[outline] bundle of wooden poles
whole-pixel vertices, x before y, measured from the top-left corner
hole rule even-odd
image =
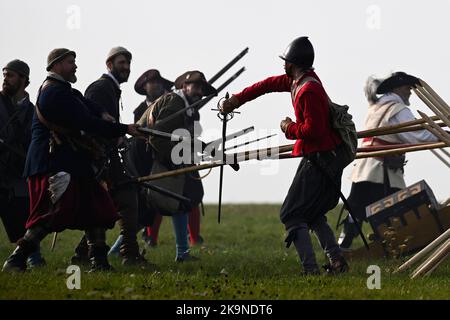
[[[414,265],[423,260],[423,261],[412,273],[410,277],[413,279],[422,276],[427,276],[431,274],[448,256],[450,252],[450,229],[446,229],[448,230],[433,241],[427,246],[403,264],[395,271],[396,273],[403,272],[409,269]]]
[[[450,134],[441,127],[450,127],[450,108],[440,96],[424,81],[420,79],[420,83],[413,88],[418,97],[436,114],[430,117],[422,112],[418,111],[421,116],[421,119],[405,122],[400,124],[382,127],[358,132],[358,138],[376,137],[386,135],[407,132],[422,130],[426,129],[433,133],[441,141],[433,143],[404,144],[400,144],[366,147],[357,149],[356,159],[371,157],[382,157],[390,155],[426,150],[430,150],[445,164],[450,168],[450,164],[446,159],[450,158],[450,153],[442,148],[450,147]],[[259,149],[229,154],[223,159],[184,168],[138,178],[135,179],[136,182],[150,181],[172,176],[213,168],[233,163],[237,163],[251,160],[278,159],[285,159],[292,158],[291,153],[295,144],[290,144],[275,147]],[[437,153],[437,150],[441,150],[442,154]]]

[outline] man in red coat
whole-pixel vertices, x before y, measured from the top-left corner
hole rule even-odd
[[[223,113],[230,112],[247,102],[267,93],[274,92],[290,92],[296,116],[295,122],[288,117],[281,122],[280,127],[288,139],[296,140],[292,156],[303,156],[286,198],[281,208],[280,217],[288,233],[286,241],[288,247],[293,241],[303,266],[304,274],[320,274],[309,233],[311,228],[317,236],[330,261],[324,268],[330,273],[338,273],[348,271],[348,266],[336,242],[334,234],[326,220],[325,214],[337,205],[339,198],[339,191],[342,173],[344,167],[342,142],[338,133],[333,130],[330,124],[329,103],[328,97],[320,81],[313,68],[314,52],[312,44],[307,37],[299,37],[292,42],[281,57],[285,62],[285,74],[268,78],[253,85],[225,100],[221,108]]]

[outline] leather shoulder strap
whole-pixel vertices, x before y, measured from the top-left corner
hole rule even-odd
[[[52,123],[49,121],[43,116],[39,106],[39,100],[42,90],[43,90],[51,85],[56,85],[56,82],[53,81],[47,78],[41,86],[38,91],[38,96],[35,107],[36,113],[38,118],[41,123],[51,131],[58,132],[58,133],[67,134],[71,131],[67,129]]]
[[[299,82],[294,82],[291,92],[291,98],[294,103],[297,95],[304,85],[309,82],[319,82],[313,77],[309,76],[304,78]]]

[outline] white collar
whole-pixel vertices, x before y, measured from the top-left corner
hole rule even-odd
[[[114,76],[109,70],[106,74],[108,76],[112,79],[119,89],[120,89],[120,85],[116,78]]]
[[[387,103],[391,103],[393,102],[402,104],[406,105],[404,101],[398,94],[392,92],[384,94],[378,101],[377,104],[379,105],[383,105]]]
[[[48,72],[47,76],[51,78],[53,78],[60,81],[65,82],[69,84],[71,83],[67,81],[62,77],[62,76],[54,72],[50,71],[51,72]]]

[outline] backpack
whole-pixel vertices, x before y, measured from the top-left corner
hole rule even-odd
[[[346,166],[352,162],[355,158],[357,149],[358,141],[357,133],[355,125],[352,119],[352,115],[348,112],[349,106],[345,105],[340,105],[333,102],[329,99],[329,105],[330,119],[331,125],[339,135],[342,140],[344,148],[344,162]]]
[[[355,125],[352,119],[352,115],[348,112],[349,106],[345,105],[341,105],[334,103],[328,96],[329,104],[329,108],[330,124],[333,129],[339,134],[343,143],[344,149],[344,165],[346,166],[352,162],[355,158],[357,149],[358,141],[357,133]],[[292,93],[292,99],[294,100],[297,94],[300,90],[306,83],[311,81],[318,82],[315,78],[311,77],[306,77],[300,82]]]

